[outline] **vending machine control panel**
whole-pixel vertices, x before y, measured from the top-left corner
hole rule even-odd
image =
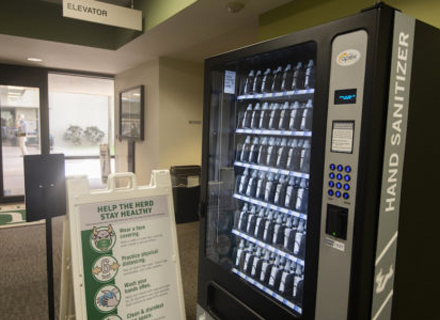
[[[366,60],[368,36],[364,30],[338,35],[333,41],[330,75],[326,137],[324,174],[321,217],[321,223],[316,318],[318,320],[347,319],[347,313],[350,277],[354,221],[356,213],[355,208],[359,151],[364,89]],[[342,294],[334,295],[334,287],[338,287]]]

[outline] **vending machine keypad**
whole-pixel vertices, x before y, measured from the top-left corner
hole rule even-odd
[[[352,172],[352,168],[350,165],[346,165],[338,164],[331,163],[329,167],[330,170],[328,186],[328,196],[332,197],[341,198],[346,200],[350,199],[350,191],[351,187],[349,183],[351,179],[350,173]]]

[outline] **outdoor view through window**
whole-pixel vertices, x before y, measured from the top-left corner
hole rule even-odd
[[[3,196],[15,196],[24,194],[23,155],[40,154],[40,122],[39,118],[40,112],[39,95],[40,93],[38,88],[1,85],[0,90],[1,124],[2,167],[3,179]]]
[[[60,74],[49,74],[49,120],[51,153],[65,153],[66,175],[87,175],[92,187],[102,187],[99,154],[99,144],[108,144],[112,155],[114,148],[114,83],[113,79]]]

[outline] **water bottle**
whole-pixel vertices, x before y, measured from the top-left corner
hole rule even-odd
[[[248,218],[246,230],[246,233],[251,234],[253,234],[255,229],[255,225],[257,217],[256,206],[251,206],[250,212]]]
[[[292,90],[299,90],[304,88],[304,83],[305,71],[303,67],[302,62],[298,62],[293,71]]]
[[[279,168],[285,168],[287,163],[288,153],[289,150],[287,144],[287,140],[286,138],[282,138],[280,146],[277,151],[278,154],[276,162],[276,167]]]
[[[284,229],[284,233],[283,246],[286,250],[288,247],[289,238],[291,231],[292,233],[293,227],[292,221],[293,217],[289,216],[287,219],[286,225]]]
[[[266,251],[262,265],[260,274],[259,281],[264,284],[268,282],[270,274],[270,269],[271,269],[274,262],[274,253],[270,253],[269,251]]]
[[[260,103],[256,103],[255,107],[252,113],[250,125],[250,127],[254,129],[258,128],[259,124],[260,114],[261,110]]]
[[[264,242],[268,242],[272,239],[274,224],[274,220],[273,222],[274,216],[274,212],[271,210],[270,210],[266,220],[265,223],[263,236],[263,240]]]
[[[256,73],[254,80],[253,87],[252,93],[259,93],[261,92],[262,82],[263,76],[261,71],[259,69]]]
[[[299,224],[298,230],[297,230],[295,238],[295,242],[294,247],[293,254],[297,256],[299,252],[300,245],[303,238],[304,230],[304,222],[302,219]]]
[[[255,75],[254,70],[250,70],[250,71],[247,78],[246,78],[243,91],[243,94],[248,94],[252,93],[253,86],[254,82]]]
[[[260,275],[261,271],[261,267],[264,260],[263,261],[262,254],[262,248],[260,247],[257,248],[253,261],[252,262],[251,274],[250,272],[251,277],[255,278]]]
[[[262,171],[259,175],[259,180],[258,178],[256,189],[255,198],[260,199],[264,199],[265,186],[267,181],[266,174],[266,173]]]
[[[238,191],[239,194],[244,194],[246,190],[249,180],[249,172],[248,168],[246,168],[242,176],[241,175]]]
[[[302,306],[303,286],[303,273],[302,268],[298,263],[295,272],[292,295],[293,296],[293,300],[298,306]]]
[[[296,210],[300,212],[305,213],[307,212],[308,200],[309,187],[307,179],[303,178],[304,179],[301,179],[300,187],[298,190],[297,200],[296,205]]]
[[[259,139],[258,137],[254,137],[253,142],[249,150],[249,155],[248,162],[251,163],[256,163],[257,161],[259,146]]]
[[[284,227],[282,223],[282,214],[278,215],[278,216],[274,226],[274,231],[272,239],[272,244],[276,246],[282,244],[283,242],[284,231]]]
[[[298,230],[299,222],[297,217],[294,217],[293,220],[292,224],[292,228],[290,232],[288,233],[287,244],[285,241],[284,245],[285,249],[290,252],[293,253],[295,244],[296,236],[296,234]]]
[[[242,271],[245,273],[250,273],[252,265],[252,261],[254,256],[254,244],[250,243],[248,247],[245,250],[244,258],[244,262]]]
[[[239,247],[236,254],[235,264],[234,264],[236,268],[237,268],[241,269],[243,264],[242,264],[244,259],[245,241],[243,240],[241,241],[240,242]]]
[[[300,130],[307,131],[312,129],[312,114],[313,106],[312,101],[310,98],[305,106],[302,116],[300,128]]]
[[[305,73],[304,87],[307,89],[314,88],[315,86],[315,69],[314,62],[311,58],[308,62]]]
[[[251,126],[251,121],[253,112],[253,108],[251,103],[249,103],[244,113],[242,121],[242,128],[250,128]]]
[[[290,210],[294,210],[296,207],[297,198],[298,192],[300,186],[300,182],[301,182],[300,178],[292,177],[290,177],[287,188],[286,189],[286,193],[284,206]]]
[[[272,88],[273,79],[273,75],[270,68],[267,68],[263,76],[261,92],[266,93],[270,93]]]
[[[278,126],[279,130],[284,130],[288,129],[289,121],[290,110],[290,106],[288,101],[286,101],[281,108]]]
[[[288,142],[288,148],[286,164],[285,168],[288,170],[292,170],[293,166],[293,154],[294,146],[298,144],[298,140],[297,139],[293,139]]]
[[[239,142],[238,144],[237,142],[235,153],[235,161],[240,161],[241,157],[242,147],[243,149],[243,144]]]
[[[272,137],[269,140],[268,148],[267,149],[267,153],[266,164],[269,166],[273,166],[276,164],[277,152],[276,154],[277,149],[277,146],[279,139],[274,139],[276,138]]]
[[[265,219],[268,210],[262,207],[260,210],[256,220],[254,234],[255,238],[260,239],[262,239],[264,234],[264,227],[266,219]]]
[[[281,277],[280,284],[278,291],[282,296],[287,297],[291,295],[293,288],[294,273],[294,269],[292,269],[292,264],[295,264],[295,268],[296,267],[296,263],[289,261],[291,260],[287,260]]]
[[[270,114],[269,123],[268,125],[269,129],[275,130],[278,129],[278,125],[280,116],[280,106],[278,103],[274,103],[272,106],[271,112]]]
[[[293,71],[291,65],[292,64],[287,64],[286,68],[284,70],[283,76],[282,78],[281,91],[287,91],[291,90],[293,78]]]
[[[254,197],[255,195],[257,185],[258,177],[258,171],[256,170],[255,169],[252,173],[250,178],[246,189],[246,196],[250,197]]]
[[[296,171],[300,171],[301,159],[301,153],[303,145],[303,140],[295,139],[294,139],[290,149],[289,148],[287,163],[286,162],[286,166],[289,170]]]
[[[279,287],[281,281],[281,277],[284,270],[285,261],[284,257],[277,256],[277,258],[274,265],[271,270],[271,274],[269,282],[269,287],[273,289],[273,290],[277,290]]]
[[[296,148],[293,149],[293,170],[299,172],[301,169],[301,153],[303,149],[304,141],[305,140],[298,140],[298,144]]]
[[[267,137],[263,137],[258,150],[257,160],[257,164],[261,165],[266,164],[267,155],[268,143],[268,139]]]
[[[270,107],[268,103],[269,102],[265,102],[262,107],[261,109],[259,123],[258,127],[261,129],[267,129],[268,127],[270,116]]]
[[[249,155],[251,144],[251,137],[249,136],[247,136],[245,140],[245,142],[242,147],[242,150],[240,156],[240,161],[244,162],[248,161],[249,157]]]
[[[266,183],[265,190],[264,201],[270,203],[274,202],[273,201],[276,189],[276,181],[278,178],[278,176],[274,176],[274,174],[270,173],[269,174],[268,179]]]
[[[276,189],[274,197],[274,204],[280,206],[282,205],[282,202],[285,198],[287,183],[287,179],[286,181],[285,176],[282,175],[278,182],[276,186]]]
[[[292,106],[291,109],[289,121],[289,130],[293,131],[301,129],[300,128],[302,117],[302,109],[298,101],[295,101]]]
[[[301,151],[300,170],[301,172],[308,173],[310,172],[310,166],[311,150],[311,146],[309,140],[306,140]]]
[[[238,230],[243,231],[247,230],[246,229],[248,217],[249,212],[247,211],[249,210],[248,205],[246,202],[244,206],[243,206],[239,216],[238,224],[237,226]]]
[[[302,235],[302,236],[299,248],[298,255],[299,258],[304,260],[305,258],[306,240],[306,235],[305,231]]]
[[[282,68],[280,65],[273,73],[273,81],[271,91],[274,92],[279,92],[281,91],[282,77],[283,77]]]

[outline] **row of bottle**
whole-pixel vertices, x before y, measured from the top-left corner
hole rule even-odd
[[[268,137],[254,137],[251,144],[251,137],[247,136],[243,144],[239,143],[237,144],[236,161],[272,167],[294,171],[308,173],[310,170],[311,145],[309,140]]]
[[[305,253],[305,248],[306,226],[304,220],[265,208],[253,205],[249,206],[247,202],[237,216],[236,229],[266,243],[290,253],[301,259],[304,259]]]
[[[250,170],[246,168],[242,175],[238,175],[236,179],[236,192],[237,194],[264,201],[264,202],[287,208],[288,209],[306,213],[307,209],[309,189],[309,183],[308,179],[271,173],[261,172],[257,170]]]
[[[304,64],[300,61],[293,67],[289,62],[284,69],[280,66],[275,69],[267,68],[264,72],[261,70],[250,70],[250,71],[245,81],[243,89],[243,94],[262,93],[278,92],[314,88],[315,84],[315,68],[314,61],[311,59]]]
[[[282,104],[276,102],[272,103],[264,102],[262,106],[257,102],[254,107],[250,102],[244,112],[242,118],[239,118],[238,125],[239,128],[264,129],[277,130],[292,130],[290,131],[300,130],[307,131],[312,129],[313,106],[312,99],[308,99],[308,101],[300,103],[298,100],[291,103],[286,101]]]
[[[303,287],[303,268],[300,264],[296,263],[244,240],[242,240],[237,250],[235,260],[235,267],[242,272],[284,297],[295,302],[299,307],[302,303]]]

